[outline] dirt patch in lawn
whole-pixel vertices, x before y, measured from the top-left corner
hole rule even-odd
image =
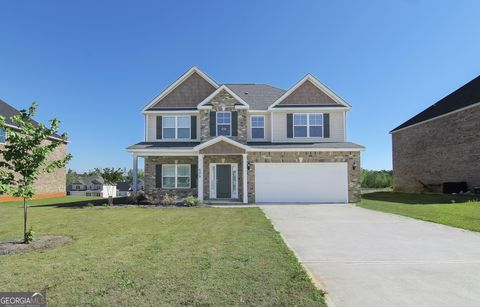
[[[25,253],[37,250],[41,250],[58,247],[72,242],[72,238],[67,236],[42,236],[37,238],[29,244],[24,244],[22,240],[14,241],[0,241],[0,255],[7,255]]]

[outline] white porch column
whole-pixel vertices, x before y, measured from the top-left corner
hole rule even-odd
[[[247,169],[247,154],[242,154],[243,158],[243,164],[242,162],[243,168],[242,166],[243,178],[243,203],[247,204],[248,202],[248,193],[247,176],[248,178]]]
[[[137,192],[138,185],[137,182],[138,164],[138,156],[135,154],[133,154],[133,172],[132,177],[133,177],[132,187],[133,193],[136,194]]]
[[[197,182],[198,198],[200,202],[203,202],[204,198],[204,194],[203,173],[203,161],[204,155],[202,154],[198,154],[198,161]]]

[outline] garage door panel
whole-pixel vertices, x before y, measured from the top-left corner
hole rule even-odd
[[[257,202],[348,202],[348,184],[347,163],[255,163],[255,193]]]

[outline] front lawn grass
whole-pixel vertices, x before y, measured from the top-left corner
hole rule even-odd
[[[316,289],[297,260],[259,208],[174,208],[170,209],[87,207],[78,204],[79,200],[66,198],[74,203],[70,206],[58,200],[44,200],[32,201],[29,211],[30,223],[37,235],[68,235],[73,237],[74,243],[53,249],[10,256],[0,256],[0,291],[40,291],[46,288],[48,305],[128,305],[137,306],[160,305],[206,305],[225,306],[230,305],[325,306],[321,291]],[[16,239],[22,237],[22,208],[20,203],[0,204],[0,240]]]
[[[397,214],[419,219],[474,231],[480,231],[480,204],[478,196],[456,195],[434,194],[416,194],[389,192],[377,192],[362,194],[362,200],[359,206],[364,208]]]

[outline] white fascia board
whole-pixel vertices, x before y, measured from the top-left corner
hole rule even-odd
[[[276,108],[269,110],[271,112],[293,111],[327,111],[325,110],[331,111],[338,110],[343,111],[347,111],[350,109],[347,107],[304,107],[298,106],[300,107]]]
[[[248,151],[251,152],[331,152],[331,151],[335,152],[352,151],[350,152],[357,151],[364,151],[367,149],[365,148],[258,148],[250,147]]]
[[[137,156],[193,156],[198,154],[198,152],[193,150],[172,150],[156,148],[157,149],[127,149],[127,152],[129,152]]]
[[[208,82],[213,86],[218,89],[218,84],[199,69],[195,66],[192,67],[178,79],[163,91],[151,101],[143,108],[142,107],[142,111],[145,111],[152,106],[162,99],[171,92],[179,85],[182,83],[195,72],[197,73]]]
[[[270,105],[268,109],[270,110],[274,107],[280,103],[285,99],[293,92],[304,83],[308,81],[312,82],[314,85],[335,101],[340,104],[348,108],[352,107],[344,100],[337,95],[331,90],[321,82],[312,75],[308,74],[298,82],[291,88],[280,97],[271,105]]]
[[[53,136],[49,136],[46,138],[56,140],[56,141],[60,141],[66,143],[70,143],[70,141],[68,140],[64,140],[64,139]],[[11,124],[5,123],[4,125],[10,128],[17,130],[22,130],[19,127]],[[2,143],[0,144],[4,144],[6,143]],[[8,140],[8,135],[7,138]]]
[[[153,110],[151,111],[142,111],[143,114],[163,114],[167,113],[170,114],[176,114],[193,113],[199,113],[199,111],[197,110]]]
[[[430,122],[434,120],[442,118],[455,113],[459,112],[478,106],[480,106],[480,102],[478,102],[476,103],[459,109],[440,115],[435,117],[415,124],[393,131],[388,132],[391,134],[408,129],[409,128],[415,127],[422,124]]]
[[[199,150],[203,149],[210,146],[222,141],[226,141],[225,142],[237,147],[247,150],[249,149],[249,146],[244,145],[231,139],[224,136],[219,136],[206,142],[200,144],[194,147],[193,149],[198,151]]]
[[[223,85],[218,88],[211,94],[206,98],[199,104],[198,105],[198,109],[200,109],[206,104],[223,90],[227,91],[227,92],[239,102],[241,103],[248,108],[249,108],[249,105],[241,98],[225,85]]]

